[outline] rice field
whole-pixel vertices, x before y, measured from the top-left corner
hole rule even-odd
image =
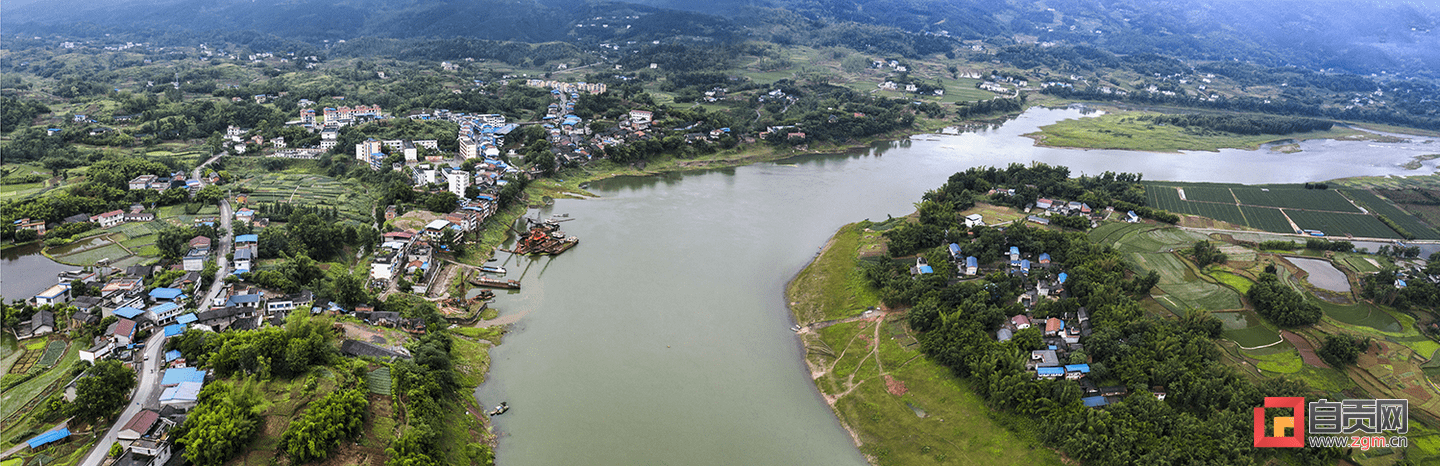
[[[1226,203],[1235,204],[1235,198],[1228,187],[1218,186],[1214,187],[1200,186],[1191,186],[1182,188],[1185,194],[1185,200],[1190,201],[1207,202]]]
[[[1348,324],[1368,327],[1385,332],[1399,332],[1403,329],[1400,324],[1393,316],[1372,304],[1365,302],[1349,305],[1339,305],[1321,301],[1316,301],[1326,315],[1338,321]]]
[[[1249,279],[1232,273],[1219,271],[1208,274],[1213,278],[1243,294],[1247,293],[1254,283]]]
[[[1243,312],[1228,312],[1212,314],[1222,322],[1222,332],[1225,337],[1235,342],[1244,348],[1254,348],[1267,345],[1281,341],[1282,339],[1277,331],[1271,328],[1257,315],[1252,310]]]
[[[61,359],[67,348],[67,344],[63,341],[56,340],[51,342],[47,345],[45,350],[38,362],[39,365],[48,367],[53,365]]]
[[[1235,291],[1215,283],[1209,282],[1195,275],[1184,262],[1173,254],[1165,253],[1132,253],[1125,256],[1127,260],[1137,272],[1146,273],[1153,270],[1160,274],[1161,279],[1158,287],[1172,303],[1187,308],[1211,310],[1241,309],[1240,297]],[[1157,297],[1157,301],[1166,304],[1164,300]]]

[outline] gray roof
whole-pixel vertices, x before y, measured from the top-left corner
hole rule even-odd
[[[31,327],[32,332],[39,330],[43,326],[49,326],[53,330],[55,325],[53,312],[42,310],[37,312],[32,316]]]

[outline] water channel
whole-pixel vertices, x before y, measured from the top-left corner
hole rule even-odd
[[[568,213],[577,220],[561,224],[582,243],[560,257],[537,259],[503,258],[512,279],[522,279],[524,291],[499,296],[493,305],[505,315],[526,312],[494,351],[490,381],[475,393],[487,407],[506,400],[513,409],[494,420],[501,437],[498,461],[505,466],[569,464],[606,465],[661,464],[714,465],[866,464],[808,378],[783,295],[784,287],[843,223],[909,214],[924,191],[938,187],[954,172],[976,166],[1039,162],[1070,166],[1072,175],[1107,172],[1143,172],[1146,179],[1253,183],[1301,182],[1364,175],[1428,174],[1435,170],[1435,160],[1416,172],[1398,166],[1419,154],[1440,150],[1440,143],[1413,142],[1388,144],[1360,141],[1307,141],[1299,154],[1234,150],[1174,154],[1041,148],[1020,135],[1061,119],[1081,117],[1079,109],[1036,109],[996,128],[955,135],[924,135],[850,154],[809,156],[737,168],[640,178],[620,178],[593,183],[594,200],[562,200],[531,216]]]

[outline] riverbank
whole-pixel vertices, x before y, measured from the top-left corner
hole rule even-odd
[[[1064,464],[1061,455],[1040,445],[1034,423],[986,408],[982,399],[967,387],[967,383],[921,353],[917,338],[907,330],[904,311],[881,308],[877,291],[867,283],[860,268],[862,260],[884,257],[875,253],[883,240],[880,233],[869,229],[869,221],[843,226],[827,243],[818,256],[787,284],[786,297],[804,346],[805,360],[817,389],[871,464],[912,465],[957,460],[960,464],[1027,465]]]
[[[1023,135],[1034,140],[1036,146],[1062,148],[1129,150],[1168,153],[1177,153],[1181,151],[1218,151],[1222,149],[1234,149],[1255,150],[1266,144],[1287,141],[1300,141],[1316,139],[1343,139],[1372,137],[1371,133],[1339,126],[1326,131],[1299,132],[1283,135],[1264,134],[1256,135],[1245,135],[1215,131],[1190,131],[1185,128],[1146,121],[1136,117],[1160,115],[1160,113],[1144,111],[1122,111],[1093,117],[1066,120],[1040,127],[1040,131]]]

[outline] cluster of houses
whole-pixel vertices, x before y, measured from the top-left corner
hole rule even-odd
[[[1036,199],[1033,209],[1028,207],[1025,212],[1030,213],[1026,219],[1031,222],[1047,226],[1051,221],[1046,217],[1057,216],[1081,216],[1091,221],[1092,227],[1096,225],[1114,212],[1114,208],[1096,209],[1083,202],[1075,201],[1052,200],[1045,198]],[[1138,223],[1141,217],[1133,211],[1127,211],[1126,215],[1121,219],[1129,223]]]
[[[592,94],[600,94],[607,91],[607,85],[603,83],[591,83],[581,82],[573,83],[550,80],[534,79],[529,79],[524,83],[528,86],[546,88],[559,92],[572,93],[586,92]]]
[[[419,148],[438,150],[438,140],[377,140],[373,138],[368,138],[355,146],[355,156],[356,160],[366,163],[374,170],[378,171],[384,168],[383,163],[387,155],[382,148],[388,149],[393,153],[400,153],[404,158],[406,164],[413,164],[419,162]],[[427,157],[427,161],[440,161],[444,158]],[[429,160],[433,158],[437,160]]]
[[[73,223],[92,222],[103,228],[109,228],[129,222],[151,222],[157,219],[155,212],[146,212],[144,206],[140,204],[133,204],[128,211],[119,209],[95,215],[81,213],[66,218],[60,223],[67,224]],[[36,231],[39,236],[44,236],[47,231],[47,223],[42,220],[27,218],[23,218],[13,222],[16,228]]]

